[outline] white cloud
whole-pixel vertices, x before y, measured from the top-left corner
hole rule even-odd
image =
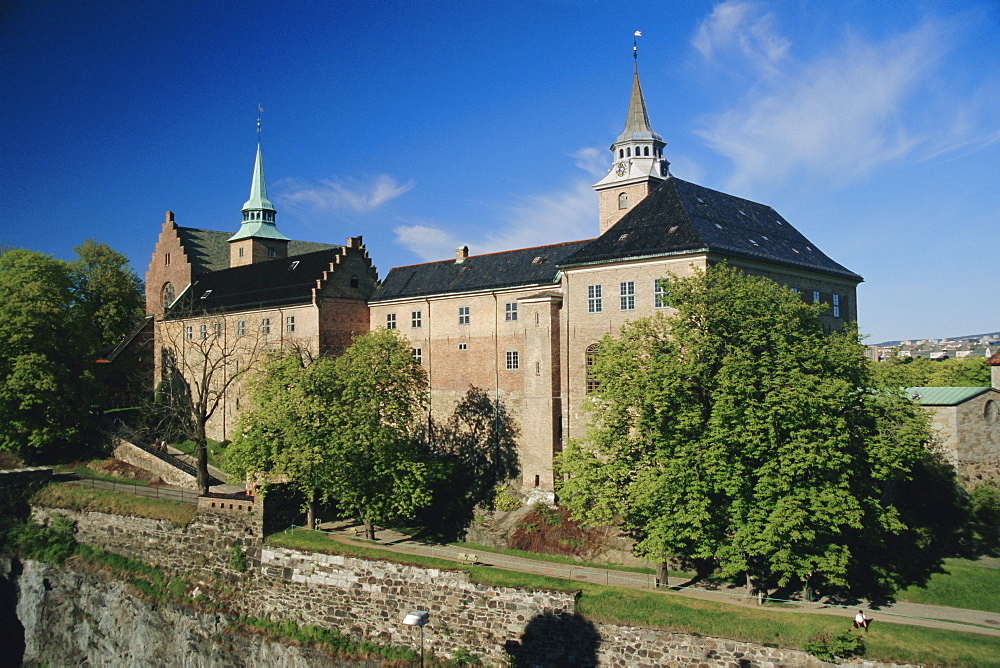
[[[744,39],[743,24],[760,25],[746,4],[726,3],[717,7],[695,35],[694,47],[708,59],[717,56],[727,36],[737,35],[743,57],[756,66],[765,61],[779,68],[762,74],[730,110],[704,119],[698,133],[714,149],[734,162],[735,171],[727,187],[741,193],[755,185],[775,186],[787,183],[790,178],[812,177],[842,182],[864,175],[880,165],[908,157],[924,155],[988,141],[994,130],[987,131],[985,139],[974,137],[976,131],[961,121],[960,105],[951,100],[941,106],[930,91],[934,73],[954,41],[954,26],[929,19],[913,30],[878,43],[848,36],[837,48],[800,64],[783,57],[788,47],[765,47],[782,42],[773,35],[766,39],[770,24],[752,35],[764,35],[757,41]]]
[[[790,45],[789,41],[777,33],[774,26],[774,15],[770,12],[762,12],[758,4],[731,0],[714,6],[712,13],[699,25],[692,44],[706,60],[735,53],[762,74],[777,74],[779,64],[784,60]]]
[[[427,261],[445,260],[453,257],[454,249],[467,244],[470,248],[470,253],[475,255],[550,244],[594,237],[597,231],[597,215],[596,196],[587,182],[580,180],[565,190],[545,194],[525,196],[507,206],[501,217],[500,229],[492,233],[483,225],[465,224],[460,235],[425,223],[397,226],[394,231],[398,243]]]
[[[570,154],[570,157],[574,158],[576,166],[589,174],[598,180],[607,175],[611,161],[607,150],[603,150],[593,147],[584,147]]]
[[[274,188],[280,192],[276,197],[284,206],[322,212],[337,212],[370,213],[385,203],[406,193],[414,187],[413,180],[400,185],[393,177],[386,175],[379,175],[367,183],[352,179],[326,179],[313,182],[295,179],[285,179],[276,183]]]

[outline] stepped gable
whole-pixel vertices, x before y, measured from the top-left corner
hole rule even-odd
[[[691,252],[715,252],[731,257],[739,257],[794,267],[860,281],[861,277],[829,258],[770,207],[684,181],[672,175],[603,234],[566,259],[560,266],[574,266],[663,256]]]
[[[326,272],[333,271],[340,255],[347,251],[342,246],[324,250],[206,273],[198,277],[167,315],[167,319],[209,313],[222,313],[257,308],[309,303],[313,302],[313,290],[320,288]]]
[[[188,259],[192,266],[193,275],[198,276],[206,273],[228,269],[230,261],[230,251],[228,241],[233,234],[229,232],[183,227],[178,227],[177,232]],[[314,242],[291,240],[288,245],[288,254],[291,256],[338,248],[338,245]]]
[[[403,298],[451,293],[463,293],[553,283],[557,281],[558,265],[574,252],[586,245],[590,241],[578,241],[467,257],[460,261],[452,260],[393,268],[369,301],[373,303]]]

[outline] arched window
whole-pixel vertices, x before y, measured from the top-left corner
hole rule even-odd
[[[598,344],[593,344],[588,346],[585,352],[586,380],[586,393],[589,394],[595,391],[599,386],[599,382],[592,375],[592,368],[596,360]]]
[[[648,156],[650,155],[648,146],[644,147],[644,156]]]
[[[175,291],[172,283],[167,282],[162,289],[162,302],[164,309],[168,308],[173,302],[175,298]]]
[[[631,157],[631,147],[627,147],[626,150],[626,155],[627,157]]]
[[[626,209],[628,206],[628,198],[626,193],[621,193],[619,196],[619,209]]]
[[[624,156],[624,149],[619,148],[619,158],[623,158]]]

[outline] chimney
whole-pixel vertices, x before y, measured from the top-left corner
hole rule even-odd
[[[469,246],[463,246],[456,249],[456,256],[455,263],[459,264],[463,263],[465,259],[467,259],[469,255]]]

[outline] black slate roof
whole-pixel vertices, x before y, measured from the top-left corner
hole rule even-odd
[[[228,239],[233,236],[233,232],[229,232],[183,227],[178,227],[178,234],[192,267],[195,276],[209,272],[224,270],[229,268],[230,254]],[[339,247],[331,244],[291,240],[288,245],[288,255],[292,256]]]
[[[192,284],[166,315],[167,319],[209,313],[229,312],[262,307],[272,307],[311,303],[313,289],[340,252],[339,247],[335,248],[216,271],[197,276]]]
[[[671,177],[646,197],[601,236],[585,245],[560,263],[561,267],[600,263],[704,250],[732,257],[739,257],[800,268],[858,281],[862,278],[829,258],[770,207]]]
[[[588,240],[557,244],[467,257],[461,263],[451,260],[393,268],[369,301],[373,303],[396,299],[439,294],[469,292],[553,283],[558,275],[558,265],[567,257],[588,243]]]

